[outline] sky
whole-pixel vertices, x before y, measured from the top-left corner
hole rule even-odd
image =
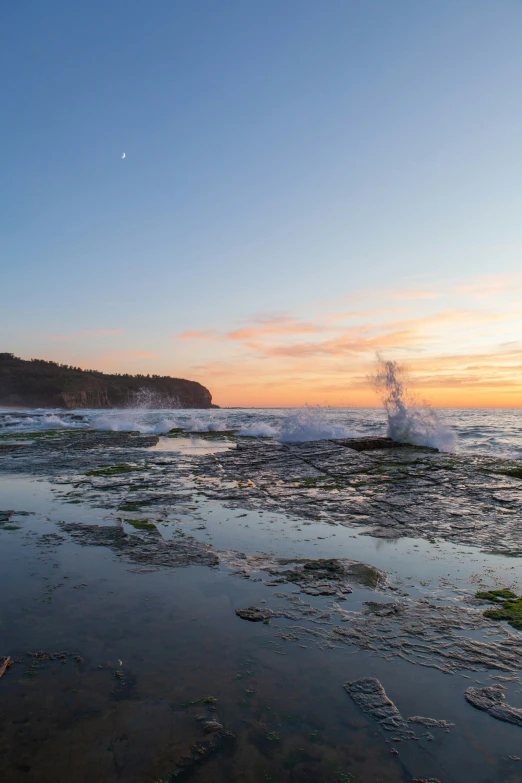
[[[88,3],[31,0],[3,5],[0,15],[0,146],[2,186],[0,190],[0,350],[114,372],[161,373],[198,380],[210,389],[217,404],[234,406],[377,405],[369,380],[376,354],[406,363],[422,397],[439,406],[522,407],[522,3],[517,0],[325,0],[139,0],[92,0]]]

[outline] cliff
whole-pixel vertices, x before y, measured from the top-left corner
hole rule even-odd
[[[166,376],[153,376],[117,374],[112,375],[37,359],[23,360],[9,353],[0,353],[0,406],[59,408],[104,408],[136,406],[154,408],[213,408],[210,391],[197,382]]]

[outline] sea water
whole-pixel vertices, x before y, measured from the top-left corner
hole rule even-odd
[[[522,459],[522,409],[433,409],[425,407],[406,408],[397,412],[383,408],[347,408],[307,407],[303,408],[229,408],[205,410],[128,408],[104,410],[80,410],[72,411],[40,409],[18,411],[12,410],[0,410],[0,431],[3,435],[63,428],[87,428],[105,430],[163,434],[174,428],[180,427],[189,432],[201,432],[235,430],[241,435],[272,438],[282,442],[296,442],[329,438],[390,435],[395,438],[454,452],[481,454]]]

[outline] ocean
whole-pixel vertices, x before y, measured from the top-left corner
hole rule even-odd
[[[329,438],[389,435],[399,440],[438,448],[444,451],[522,459],[522,409],[445,409],[417,408],[409,406],[402,409],[309,407],[292,409],[256,408],[198,410],[129,408],[104,410],[90,410],[84,409],[72,411],[41,409],[19,411],[0,409],[0,433],[4,434],[67,428],[81,428],[161,434],[179,426],[188,432],[235,430],[241,435],[253,437],[268,437],[284,442],[296,442]]]

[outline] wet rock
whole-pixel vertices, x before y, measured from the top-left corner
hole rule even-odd
[[[401,608],[399,604],[392,602],[380,602],[368,601],[364,602],[367,607],[367,612],[379,617],[392,617],[401,614]]]
[[[493,717],[503,721],[517,725],[522,727],[522,709],[514,708],[505,702],[505,696],[503,687],[498,684],[481,688],[469,687],[465,692],[465,699],[476,708],[486,712]]]
[[[466,671],[487,671],[496,670],[507,675],[518,675],[522,667],[522,647],[519,634],[500,624],[495,626],[477,610],[473,599],[454,604],[423,598],[404,598],[399,602],[367,602],[362,612],[347,611],[338,604],[329,607],[329,624],[320,628],[301,624],[292,626],[293,637],[297,642],[306,639],[325,646],[343,644],[377,654],[389,660],[396,657],[411,663],[433,668],[448,674]],[[291,604],[289,619],[306,621],[314,618],[317,609],[304,602],[300,595],[275,594]],[[483,634],[480,639],[474,636],[479,630]],[[338,620],[340,624],[332,625],[331,620]],[[284,615],[276,608],[280,617]]]
[[[202,725],[204,730],[206,734],[214,733],[220,731],[224,728],[222,724],[215,720],[205,720]]]
[[[375,567],[355,561],[330,558],[332,559],[300,560],[279,560],[277,565],[267,569],[270,574],[278,577],[278,581],[292,583],[298,585],[304,593],[311,595],[336,595],[342,598],[344,594],[348,594],[353,592],[350,582],[354,581],[364,586],[374,588],[380,583],[384,584],[386,580],[386,574]],[[291,564],[292,568],[285,568]]]
[[[174,767],[167,778],[162,780],[166,783],[179,777],[190,776],[194,773],[196,768],[211,760],[218,753],[232,753],[235,742],[235,735],[224,728],[215,715],[198,714],[195,719],[200,723],[203,730],[209,736],[202,740],[195,742],[180,755]]]
[[[522,522],[520,467],[515,460],[505,460],[492,457],[442,454],[426,449],[407,447],[395,448],[385,439],[360,441],[361,450],[356,450],[357,441],[318,441],[294,444],[258,443],[242,444],[241,448],[202,458],[198,465],[202,491],[209,497],[221,498],[231,481],[241,484],[241,508],[270,508],[297,518],[320,519],[330,523],[368,526],[368,535],[389,538],[409,536],[428,539],[440,539],[498,550],[519,551],[519,532]]]
[[[2,677],[7,670],[11,666],[13,662],[10,656],[0,656],[0,678]]]
[[[302,586],[303,592],[310,595],[338,595],[338,588],[331,584],[322,584],[324,585],[310,586],[306,585]],[[348,589],[347,592],[352,592],[351,588]]]
[[[164,567],[181,567],[196,564],[211,566],[218,566],[219,559],[210,546],[187,537],[166,541],[162,539],[159,533],[149,530],[146,536],[128,536],[120,525],[110,526],[86,525],[75,523],[60,523],[60,528],[67,533],[79,544],[85,546],[105,546],[111,549],[123,560],[143,566]]]
[[[115,700],[120,701],[126,699],[132,699],[136,697],[137,683],[137,678],[131,671],[120,668],[113,671],[114,679],[114,687],[111,693],[112,696]]]
[[[383,449],[400,448],[400,447],[415,448],[411,445],[406,443],[401,443],[387,437],[379,437],[374,437],[337,439],[336,442],[356,451],[371,451]],[[433,449],[433,451],[437,451],[437,449]]]
[[[390,700],[380,682],[376,678],[368,677],[352,682],[348,682],[343,686],[354,702],[361,708],[364,713],[375,720],[383,730],[394,732],[393,740],[416,739],[415,733],[410,729],[394,703]]]
[[[269,609],[265,607],[263,608],[252,606],[251,607],[236,609],[236,615],[241,618],[253,622],[258,622],[268,620],[273,616],[273,612]]]
[[[435,728],[448,729],[454,726],[456,724],[442,720],[437,720],[432,718],[419,716],[412,716],[407,719],[408,722],[422,725],[428,728]]]

